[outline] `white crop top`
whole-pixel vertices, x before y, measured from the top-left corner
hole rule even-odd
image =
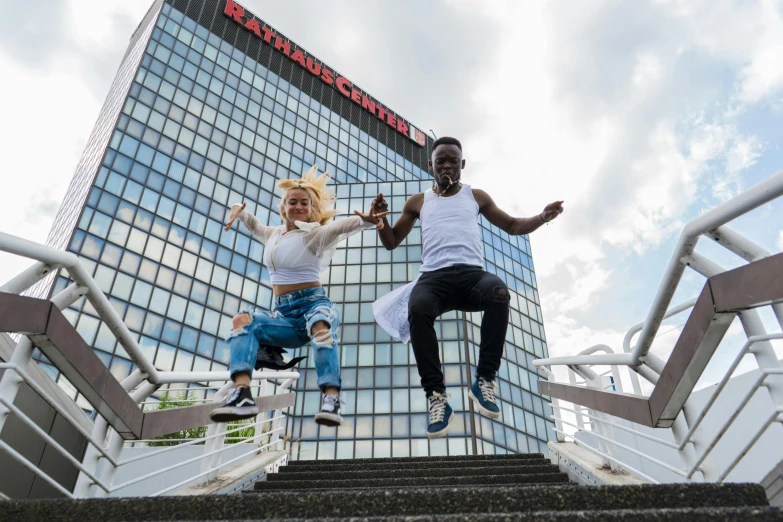
[[[320,272],[330,264],[336,246],[340,241],[361,230],[375,228],[374,224],[365,222],[357,216],[330,222],[325,225],[296,221],[297,230],[286,231],[286,225],[274,226],[263,225],[255,216],[246,211],[242,211],[238,219],[247,227],[250,232],[266,245],[263,256],[263,263],[269,268],[271,283],[276,284],[293,284],[320,281]]]

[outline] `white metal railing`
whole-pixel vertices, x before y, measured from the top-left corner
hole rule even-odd
[[[280,409],[271,413],[271,418],[260,418],[256,422],[229,429],[225,423],[208,425],[206,437],[170,446],[137,457],[120,459],[125,441],[100,415],[96,415],[92,431],[88,431],[46,390],[31,377],[26,368],[32,363],[33,344],[27,336],[21,336],[8,363],[0,363],[0,370],[5,370],[0,380],[0,432],[9,415],[14,415],[79,470],[79,477],[72,492],[67,489],[5,441],[0,440],[0,449],[68,498],[102,497],[143,481],[155,475],[201,461],[201,471],[158,491],[154,495],[162,495],[215,477],[220,470],[263,450],[283,447],[284,439],[280,437],[285,417]],[[160,371],[144,355],[133,334],[124,323],[77,256],[4,233],[0,231],[0,250],[34,260],[33,265],[0,287],[0,292],[20,294],[59,269],[64,269],[73,283],[50,299],[61,311],[85,296],[102,321],[106,324],[138,368],[120,383],[135,403],[143,407],[158,388],[165,386],[170,391],[216,391],[214,401],[222,401],[233,385],[228,371],[200,372]],[[81,462],[37,424],[13,403],[22,382],[27,384],[84,437],[88,444]],[[205,446],[202,454],[119,484],[113,484],[118,467],[201,443]],[[299,375],[297,371],[254,371],[251,389],[257,390],[256,396],[287,394]],[[225,444],[227,434],[236,433],[249,428],[255,429],[252,436],[233,438],[233,443]],[[223,454],[239,445],[247,445],[249,449],[224,462]],[[287,462],[287,455],[281,455],[280,463]],[[209,399],[192,400],[195,405]],[[198,388],[190,388],[189,384],[198,384]]]
[[[671,440],[653,435],[645,428],[589,408],[586,414],[581,405],[574,403],[572,408],[554,397],[551,404],[558,441],[569,439],[600,457],[607,468],[622,469],[651,482],[657,481],[625,458],[630,453],[640,460],[667,470],[684,481],[697,480],[724,482],[773,424],[783,423],[783,366],[776,356],[771,341],[783,339],[783,333],[768,333],[757,309],[741,311],[738,316],[747,339],[704,406],[698,412],[689,394],[681,411],[671,428],[658,428],[654,430],[667,435]],[[623,392],[621,374],[630,382],[636,395],[643,395],[640,377],[655,386],[666,363],[650,352],[663,320],[689,310],[696,304],[695,298],[670,308],[671,300],[687,267],[706,277],[711,277],[725,271],[719,264],[695,250],[698,238],[706,236],[749,263],[768,257],[770,253],[727,226],[729,222],[783,195],[783,172],[779,172],[731,200],[700,216],[685,226],[646,320],[628,330],[624,338],[621,354],[604,345],[598,345],[571,356],[543,359],[533,362],[550,381],[557,382],[551,366],[566,366],[569,383],[603,391],[608,387],[596,369],[609,367],[618,392]],[[725,466],[720,469],[710,462],[710,457],[751,401],[761,389],[766,390],[770,405],[760,419],[764,421],[743,432],[748,443],[732,448]],[[719,418],[714,408],[727,400],[726,387],[746,355],[752,355],[758,368],[758,376],[716,429],[704,430],[703,421],[711,412]],[[621,442],[622,437],[615,430],[647,440],[649,447],[643,450]],[[769,305],[778,325],[783,329],[783,303]],[[653,456],[662,452],[651,447],[663,448],[677,453],[675,457],[665,461]],[[595,438],[593,445],[586,443],[583,432]],[[635,334],[639,334],[636,344],[631,346]]]

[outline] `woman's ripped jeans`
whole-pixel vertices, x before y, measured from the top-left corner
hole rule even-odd
[[[243,326],[235,327],[228,339],[230,346],[230,371],[232,378],[236,373],[243,372],[252,374],[259,344],[289,348],[298,348],[310,342],[313,349],[319,387],[323,390],[327,387],[335,387],[339,389],[341,385],[337,334],[340,318],[339,313],[322,288],[316,287],[286,294],[275,298],[273,311],[245,312],[247,319],[242,321],[241,314],[235,318],[235,324],[245,322]],[[313,335],[313,327],[322,321],[328,325],[328,329],[317,330]]]

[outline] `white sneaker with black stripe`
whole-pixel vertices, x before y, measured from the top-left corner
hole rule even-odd
[[[323,399],[321,411],[315,415],[315,422],[322,425],[335,427],[341,425],[342,421],[339,397],[335,395],[325,394]]]
[[[210,413],[210,417],[213,422],[228,422],[255,417],[260,412],[248,388],[236,388],[229,396],[223,406],[213,410]]]

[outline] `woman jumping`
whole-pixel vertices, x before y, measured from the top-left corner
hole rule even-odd
[[[223,406],[212,411],[210,415],[213,422],[226,422],[253,417],[259,412],[249,389],[252,371],[256,365],[259,344],[264,350],[274,351],[275,347],[298,348],[310,342],[313,348],[319,387],[324,394],[321,410],[314,418],[318,424],[337,427],[342,421],[339,398],[341,382],[338,353],[337,334],[340,319],[338,311],[326,294],[320,283],[320,272],[328,266],[338,243],[349,236],[364,229],[384,227],[380,219],[387,213],[362,213],[354,210],[356,216],[329,223],[338,211],[328,208],[336,201],[331,189],[327,190],[328,173],[319,175],[314,165],[300,180],[281,180],[276,186],[284,191],[279,210],[284,223],[276,227],[265,225],[244,209],[245,203],[233,205],[225,230],[228,231],[237,218],[265,245],[263,262],[269,269],[274,295],[273,311],[244,311],[233,318],[233,330],[228,338],[230,346],[230,373],[236,387]]]

